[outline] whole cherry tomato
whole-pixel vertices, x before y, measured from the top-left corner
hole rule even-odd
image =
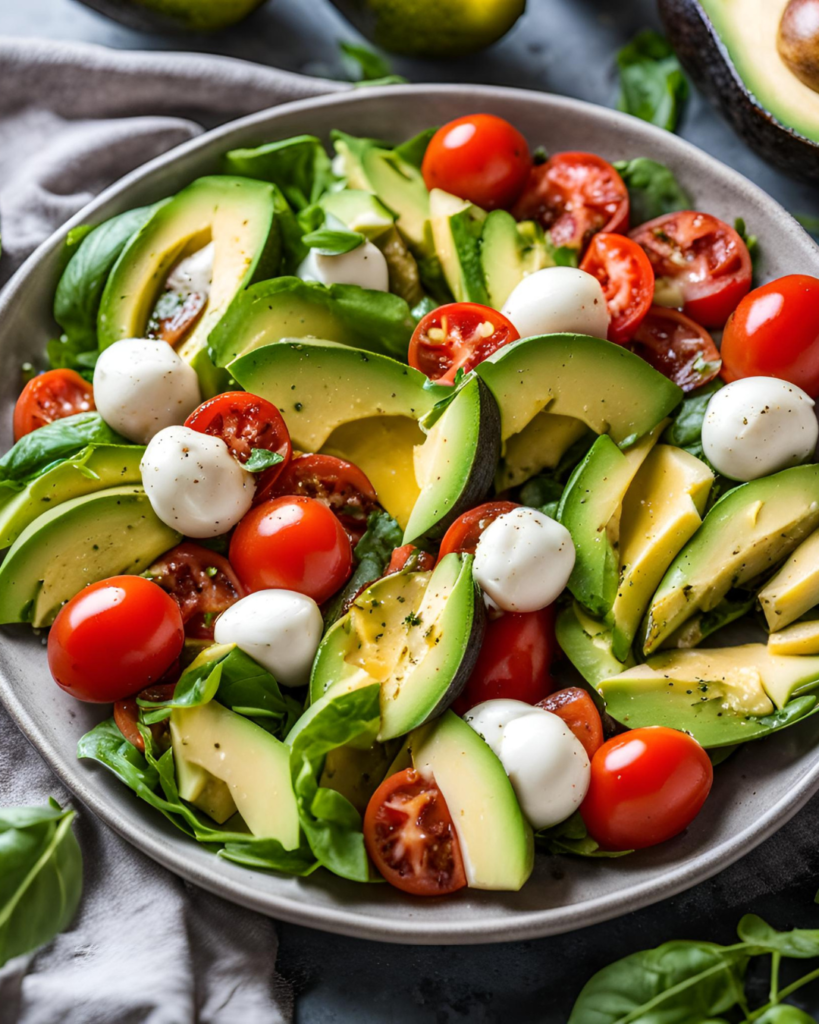
[[[29,433],[53,421],[95,409],[92,385],[71,369],[55,369],[37,375],[26,384],[17,401],[14,412],[13,429],[15,442]]]
[[[415,329],[410,342],[408,357],[409,364],[439,383],[453,383],[458,369],[468,372],[498,349],[519,339],[520,335],[511,322],[501,313],[489,307],[474,303],[462,302],[441,306],[424,316]]]
[[[634,334],[651,307],[654,293],[654,273],[650,262],[641,247],[627,237],[616,233],[600,232],[593,237],[579,268],[595,276],[601,284],[611,318],[608,334],[609,340],[621,344],[629,340]]]

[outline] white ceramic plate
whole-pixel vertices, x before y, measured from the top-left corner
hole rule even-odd
[[[464,892],[445,900],[414,900],[385,885],[363,886],[320,872],[305,881],[250,871],[215,857],[185,837],[99,766],[75,760],[76,739],[105,715],[108,709],[80,704],[61,692],[49,678],[43,641],[27,628],[0,628],[0,696],[16,721],[67,787],[117,832],[169,869],[230,900],[289,921],[364,938],[407,943],[477,943],[532,938],[590,925],[670,896],[713,875],[763,841],[798,811],[819,788],[819,718],[813,718],[772,738],[748,745],[717,770],[714,790],[702,813],[684,835],[659,847],[620,860],[592,861],[538,855],[533,877],[519,894]],[[34,253],[0,296],[0,445],[6,449],[21,362],[38,357],[55,328],[49,314],[66,230],[79,223],[97,223],[121,211],[173,194],[197,176],[215,172],[222,152],[307,132],[326,137],[332,129],[399,141],[425,128],[480,109],[506,117],[525,133],[532,146],[544,145],[548,151],[587,149],[613,160],[644,155],[671,165],[700,208],[730,221],[741,215],[760,240],[762,280],[798,271],[819,275],[819,250],[797,223],[773,200],[747,180],[680,139],[629,117],[573,100],[518,90],[473,86],[421,86],[361,90],[295,103],[244,119],[203,136],[150,163],[106,191]]]

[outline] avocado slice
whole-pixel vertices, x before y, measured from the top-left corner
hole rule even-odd
[[[455,517],[482,501],[493,479],[499,445],[497,414],[489,394],[472,375],[460,389],[428,389],[425,375],[390,358],[329,342],[305,339],[298,342],[285,341],[254,350],[230,364],[230,373],[246,389],[275,403],[286,419],[295,448],[308,452],[320,451],[355,462],[370,478],[382,504],[405,530],[405,544],[424,534],[440,536]],[[429,427],[426,419],[442,394],[450,401]]]
[[[440,189],[433,189],[429,195],[430,216],[435,249],[449,287],[456,301],[468,301],[489,305],[489,300],[481,255],[480,243],[486,212],[470,202],[459,198]]]
[[[708,513],[701,526],[670,566],[649,606],[643,628],[643,644],[646,655],[655,651],[697,613],[713,611],[733,588],[753,589],[756,582],[767,575],[819,526],[819,464],[792,468],[736,487],[723,496]]]
[[[635,663],[630,650],[622,661],[614,656],[611,630],[604,624],[594,619],[575,601],[559,613],[556,623],[556,635],[560,647],[572,664],[595,691],[601,680],[614,677]]]
[[[517,222],[506,210],[493,210],[486,216],[480,241],[480,257],[489,305],[498,310],[502,309],[513,290],[527,275],[555,264],[547,248],[543,229],[534,221]]]
[[[570,448],[590,431],[580,419],[546,412],[537,414],[525,430],[508,438],[496,476],[495,489],[500,491],[519,486],[542,471],[556,469]]]
[[[379,742],[399,737],[443,712],[463,688],[476,662],[483,631],[483,607],[472,578],[472,556],[452,553],[444,558],[432,572],[401,572],[379,579],[356,598],[349,612],[330,629],[319,647],[310,681],[311,702],[316,703],[323,695],[350,691],[376,683],[380,683],[381,723]]]
[[[327,753],[318,786],[335,790],[348,799],[353,806],[363,816],[372,795],[390,771],[399,741],[395,740],[387,743],[376,742],[364,749],[349,745],[334,748]]]
[[[199,765],[185,758],[186,747],[183,743],[178,725],[172,716],[169,720],[169,725],[173,750],[174,765],[177,787],[180,797],[204,812],[218,824],[222,824],[238,812],[228,785]]]
[[[785,564],[758,594],[759,602],[770,630],[780,630],[794,622],[804,614],[819,603],[819,529],[799,545]]]
[[[532,830],[522,813],[513,789],[500,761],[485,742],[466,722],[451,711],[447,711],[441,718],[413,732],[409,741],[414,768],[423,776],[434,780],[447,805],[458,837],[468,884],[470,888],[500,891],[519,891],[531,875],[534,863],[534,851]]]
[[[145,449],[137,445],[89,445],[73,458],[59,462],[40,476],[33,479],[21,491],[5,492],[0,500],[0,550],[13,543],[26,527],[42,513],[70,499],[120,485],[141,484],[140,461]]]
[[[298,811],[291,784],[288,747],[258,725],[214,701],[191,708],[176,708],[170,713],[175,763],[184,763],[198,767],[225,784],[236,807],[251,833],[257,837],[277,840],[288,851],[299,847],[300,835]],[[185,767],[180,777],[185,780]]]
[[[26,527],[9,550],[0,568],[0,624],[29,621],[35,628],[50,625],[63,605],[87,585],[115,575],[141,573],[158,557],[181,541],[181,535],[168,527],[156,517],[144,492],[139,486],[121,486],[73,498],[42,514]]]
[[[819,655],[819,618],[802,622],[798,622],[780,631],[769,633],[767,648],[772,654],[789,655]]]

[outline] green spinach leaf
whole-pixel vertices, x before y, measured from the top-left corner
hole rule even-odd
[[[669,213],[691,208],[691,198],[678,182],[673,172],[664,165],[645,157],[639,157],[628,161],[620,161],[614,164],[628,188],[632,223],[640,224]]]
[[[222,169],[224,173],[270,182],[278,187],[289,205],[298,212],[315,203],[336,179],[332,169],[330,159],[319,139],[309,135],[300,135],[257,147],[231,150],[224,157]]]
[[[419,169],[421,168],[426,151],[432,138],[437,130],[437,126],[425,130],[394,148],[394,153],[402,160]]]
[[[747,914],[741,919],[737,928],[738,935],[741,940],[765,951],[778,952],[782,957],[804,959],[819,957],[819,930],[798,929],[782,932],[775,929],[757,915]]]
[[[338,230],[324,228],[316,230],[304,235],[302,241],[309,248],[314,249],[319,255],[330,256],[343,255],[363,245],[367,238],[361,233],[356,231]]]
[[[608,851],[601,849],[599,845],[589,834],[579,811],[565,821],[553,827],[535,832],[535,841],[538,847],[552,854],[567,854],[584,857],[601,858],[619,858],[634,851]]]
[[[650,29],[640,33],[628,44],[619,51],[617,59],[620,77],[621,93],[618,105],[619,109],[670,131],[675,131],[689,89],[688,82],[680,66],[672,47],[664,37]]]
[[[362,587],[380,578],[389,562],[393,550],[402,544],[403,532],[396,520],[383,510],[375,510],[368,515],[367,529],[355,549],[354,554],[357,561],[356,567],[350,579],[341,592],[330,602],[325,611],[325,627],[328,628],[342,615],[345,604],[353,598]]]
[[[702,427],[708,405],[713,395],[724,386],[721,380],[717,379],[685,395],[673,422],[667,427],[662,436],[663,442],[682,448],[699,458],[703,458],[702,441],[701,443]]]
[[[386,59],[366,46],[343,41],[339,43],[339,48],[347,60],[353,82],[358,85],[377,85],[400,84],[408,81],[402,76],[393,74],[389,63]]]

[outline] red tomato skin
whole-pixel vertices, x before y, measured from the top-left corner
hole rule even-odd
[[[481,534],[494,519],[519,507],[517,503],[501,500],[487,502],[463,514],[451,524],[441,542],[438,558],[439,563],[448,554],[454,552],[474,554]]]
[[[459,302],[443,305],[433,310],[420,320],[411,337],[408,354],[408,363],[437,383],[452,384],[459,369],[468,372],[500,348],[519,339],[520,335],[510,320],[497,310],[477,303]],[[429,336],[431,330],[443,330],[447,338],[441,342],[433,342]],[[485,336],[479,330],[487,323],[496,328],[492,334]]]
[[[687,392],[702,386],[720,374],[721,356],[711,336],[704,328],[678,311],[670,308],[653,305],[633,336],[630,349]]]
[[[142,576],[116,576],[88,586],[68,602],[58,614],[48,636],[48,657],[51,673],[59,686],[79,700],[94,703],[108,703],[126,698],[159,680],[180,655],[184,642],[184,628],[178,604],[157,585]]]
[[[723,363],[722,376],[728,382],[750,376],[772,376],[791,382],[804,390],[813,398],[819,397],[819,279],[806,275],[797,274],[786,276],[755,289],[744,298],[726,325],[721,347]]]
[[[630,340],[639,327],[652,305],[654,292],[654,274],[650,261],[640,246],[624,235],[602,231],[593,237],[579,268],[593,275],[600,283],[605,296],[611,318],[607,339],[620,345]]]
[[[15,406],[13,421],[13,432],[15,441],[29,433],[55,420],[96,409],[92,386],[72,369],[55,369],[35,376],[24,387]]]
[[[693,738],[684,733],[664,727],[648,727],[634,730],[612,738],[597,751],[592,760],[590,788],[580,810],[589,833],[605,850],[643,849],[670,839],[688,827],[703,806],[713,783],[713,767],[705,751]]]
[[[519,196],[527,180],[532,160],[526,140],[520,132],[504,119],[489,114],[474,114],[457,119],[439,128],[430,141],[422,163],[422,172],[427,189],[440,188],[487,210],[510,207]]]
[[[145,744],[138,728],[139,710],[137,698],[149,701],[158,702],[170,700],[174,695],[176,683],[165,683],[146,688],[134,696],[114,702],[113,715],[115,723],[125,739],[144,754]],[[169,745],[169,720],[165,719],[149,727],[156,742],[166,741]]]
[[[320,604],[333,595],[348,579],[352,570],[352,549],[348,536],[334,514],[322,503],[312,498],[295,496],[269,500],[251,509],[236,527],[230,545],[229,560],[242,584],[249,593],[265,589],[288,589],[307,595]]]
[[[512,699],[535,705],[554,690],[555,682],[550,673],[556,646],[554,635],[555,607],[550,607],[530,613],[506,613],[496,618],[488,619],[484,638],[476,665],[463,690],[451,707],[458,714],[463,715],[473,707],[485,701],[499,698]]]
[[[579,687],[570,687],[551,693],[536,705],[561,718],[583,745],[590,759],[594,757],[595,753],[602,747],[604,740],[602,719],[590,695]]]
[[[228,560],[219,554],[191,541],[186,541],[166,553],[149,567],[148,573],[154,581],[173,597],[179,605],[187,637],[212,640],[215,618],[238,600],[245,596],[245,591]]]
[[[384,573],[385,576],[399,572],[405,567],[412,556],[416,554],[414,571],[429,571],[435,567],[435,557],[427,552],[422,551],[412,544],[406,544],[393,550],[390,560]]]

